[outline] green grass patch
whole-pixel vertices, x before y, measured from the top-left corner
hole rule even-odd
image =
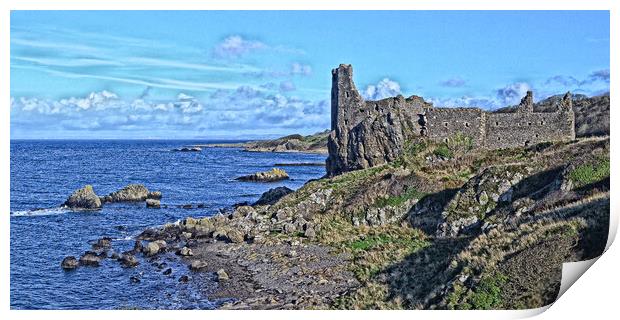
[[[410,187],[406,191],[399,195],[395,196],[391,196],[387,198],[381,198],[377,199],[373,206],[378,208],[382,208],[387,206],[396,207],[401,205],[407,201],[415,198],[420,199],[426,194],[419,192],[414,188]]]
[[[570,180],[578,187],[584,186],[593,183],[597,182],[607,177],[609,177],[610,173],[610,161],[608,158],[604,158],[595,163],[584,164],[575,168],[569,175]]]
[[[378,235],[376,236],[372,236],[365,239],[355,241],[350,244],[350,248],[354,250],[367,250],[376,246],[392,242],[392,238],[390,236],[386,235]]]
[[[452,152],[447,145],[448,144],[442,144],[438,146],[433,152],[435,155],[443,158],[450,159],[453,157],[453,153]]]
[[[483,277],[474,290],[474,293],[470,296],[468,300],[472,307],[472,308],[486,310],[501,308],[503,301],[501,295],[502,288],[508,280],[508,277],[499,272],[492,273],[494,274]]]

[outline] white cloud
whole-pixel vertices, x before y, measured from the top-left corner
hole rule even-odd
[[[57,100],[40,99],[27,97],[13,98],[11,114],[12,132],[19,132],[23,134],[37,132],[47,132],[62,133],[69,137],[104,136],[102,135],[118,136],[124,133],[133,137],[147,136],[152,137],[192,137],[197,135],[215,133],[226,136],[232,136],[249,131],[265,134],[273,132],[302,132],[306,127],[310,131],[319,131],[329,126],[329,103],[325,101],[313,101],[287,96],[283,93],[272,94],[242,85],[234,90],[221,90],[218,94],[199,98],[183,92],[170,101],[152,101],[145,99],[124,100],[111,92],[96,92],[83,97],[70,97]]]
[[[368,85],[361,93],[365,100],[378,100],[399,95],[401,93],[401,89],[399,83],[388,78],[385,78],[375,85]]]
[[[515,105],[519,103],[522,97],[526,95],[527,91],[531,91],[532,87],[528,83],[522,82],[515,82],[504,87],[496,91],[497,98],[499,103],[505,106]]]
[[[295,62],[291,65],[291,69],[290,73],[293,75],[300,75],[307,76],[311,74],[312,72],[312,68],[310,65],[298,63],[299,62]]]
[[[213,50],[214,57],[222,58],[227,59],[238,58],[253,51],[264,49],[268,47],[267,45],[259,41],[255,40],[248,40],[239,35],[231,35],[226,38],[221,42],[217,44]]]

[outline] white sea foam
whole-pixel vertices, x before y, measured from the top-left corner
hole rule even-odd
[[[41,209],[29,210],[13,211],[9,214],[12,216],[42,216],[57,215],[66,213],[70,211],[69,209],[58,207],[54,207],[56,208],[51,208]]]
[[[128,241],[133,240],[134,237],[132,236],[126,236],[122,238],[114,238],[111,240],[116,241]]]

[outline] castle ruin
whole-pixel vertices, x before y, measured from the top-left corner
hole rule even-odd
[[[459,134],[471,138],[473,147],[491,149],[508,148],[532,145],[543,142],[571,140],[575,138],[575,122],[570,93],[566,94],[555,112],[533,112],[533,95],[529,91],[513,112],[488,112],[478,108],[437,108],[417,96],[405,98],[401,95],[376,101],[365,101],[357,90],[353,81],[353,71],[351,65],[342,64],[332,71],[331,108],[331,131],[328,141],[329,156],[327,160],[327,175],[333,176],[349,171],[371,167],[392,161],[401,155],[406,141],[422,137],[438,142],[445,142]]]

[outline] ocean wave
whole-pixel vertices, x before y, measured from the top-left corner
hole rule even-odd
[[[134,236],[124,236],[126,237],[118,238],[112,238],[113,241],[129,241],[134,239]]]
[[[58,207],[54,207],[56,208],[37,209],[31,210],[25,210],[13,211],[9,214],[12,216],[46,216],[63,214],[68,212],[71,211],[65,208]]]

